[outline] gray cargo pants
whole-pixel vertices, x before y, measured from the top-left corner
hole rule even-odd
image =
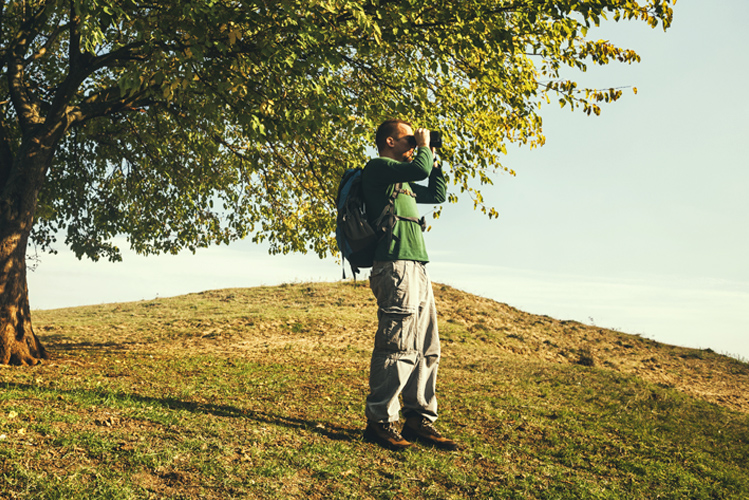
[[[440,347],[435,303],[430,279],[427,274],[425,264],[413,261],[375,261],[370,277],[370,286],[378,302],[378,327],[375,337],[375,344],[371,362],[369,383],[370,391],[366,401],[366,416],[369,421],[382,423],[398,421],[400,408],[399,397],[402,393],[405,417],[422,416],[433,422],[437,419],[436,381],[440,355]]]

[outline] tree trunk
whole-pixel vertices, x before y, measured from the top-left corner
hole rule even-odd
[[[52,156],[52,148],[38,140],[23,141],[13,161],[11,169],[4,171],[0,178],[0,363],[16,365],[36,365],[43,359],[49,359],[49,355],[38,339],[33,331],[28,297],[26,255],[27,246],[33,223],[37,204],[37,197],[42,184],[47,166]]]
[[[0,220],[0,225],[3,229],[0,233],[0,363],[16,365],[35,365],[42,359],[49,359],[49,355],[38,339],[33,331],[30,312],[26,274],[26,250],[28,239],[28,231],[25,235],[18,231],[7,231],[6,220]]]

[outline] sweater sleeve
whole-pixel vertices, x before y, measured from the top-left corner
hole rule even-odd
[[[433,168],[430,173],[427,186],[416,184],[411,184],[410,186],[416,196],[416,202],[419,203],[438,204],[443,203],[446,199],[447,184],[441,168]]]
[[[406,182],[411,182],[423,180],[429,177],[432,170],[433,161],[433,155],[429,148],[423,147],[419,147],[413,160],[409,162],[400,162],[393,160],[371,162],[371,166],[368,175],[370,179],[380,185],[387,185]]]

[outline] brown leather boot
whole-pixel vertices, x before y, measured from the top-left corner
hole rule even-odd
[[[367,426],[364,432],[364,436],[365,440],[375,443],[392,450],[401,450],[411,446],[412,443],[404,439],[397,429],[395,423],[391,422],[386,423],[368,422]]]
[[[442,449],[451,450],[455,450],[459,449],[459,444],[455,441],[445,437],[434,427],[433,423],[424,417],[419,416],[417,417],[411,417],[407,418],[402,433],[404,438],[412,441],[417,440],[424,444],[428,444]]]

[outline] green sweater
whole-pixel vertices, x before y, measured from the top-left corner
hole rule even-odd
[[[417,203],[438,204],[446,200],[446,183],[440,168],[433,168],[434,158],[429,148],[419,147],[412,162],[399,162],[389,158],[381,157],[370,160],[362,171],[362,185],[368,216],[372,224],[387,204],[396,183],[403,183],[402,189],[415,193],[416,198],[400,193],[395,200],[395,213],[400,216],[420,218]],[[375,261],[413,260],[427,263],[429,261],[420,225],[409,221],[397,221],[393,230],[394,238],[390,243],[386,237],[379,242],[375,255]],[[410,184],[428,178],[428,186]]]

